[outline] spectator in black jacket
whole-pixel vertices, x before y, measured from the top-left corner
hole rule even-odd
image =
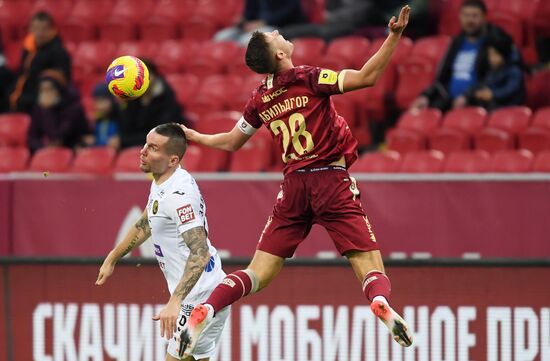
[[[232,27],[224,29],[215,34],[214,40],[219,41],[237,41],[243,46],[247,45],[252,33],[257,30],[264,32],[282,28],[287,25],[305,23],[307,20],[302,9],[300,0],[280,0],[276,1],[270,0],[246,0],[242,19]]]
[[[41,73],[47,69],[56,69],[62,72],[69,83],[71,79],[71,63],[70,56],[64,47],[60,38],[57,33],[53,19],[47,12],[39,12],[32,17],[30,24],[30,33],[25,39],[23,45],[24,49],[21,57],[20,66],[18,73],[18,79],[15,88],[10,98],[11,110],[30,113],[36,103],[38,91],[38,80]]]
[[[63,73],[55,69],[43,71],[38,80],[38,101],[32,113],[30,126],[28,136],[28,146],[32,153],[41,148],[47,146],[63,146],[72,148],[81,145],[84,136],[89,133],[89,127],[78,94],[76,90],[68,87],[67,81]]]
[[[488,40],[488,60],[490,69],[483,82],[466,93],[465,97],[467,105],[476,105],[484,107],[490,111],[500,107],[510,106],[523,104],[525,96],[525,88],[522,68],[510,58],[512,54],[513,46],[507,39],[501,39],[497,38]]]
[[[9,95],[11,91],[14,78],[12,71],[7,67],[7,63],[3,51],[2,45],[0,42],[0,113],[7,112],[9,109]]]
[[[464,95],[486,77],[489,70],[487,38],[494,38],[506,39],[512,43],[511,37],[498,27],[488,23],[486,19],[487,9],[482,0],[464,0],[459,16],[463,32],[453,39],[437,73],[435,82],[414,101],[410,108],[422,109],[428,107],[435,107],[445,111],[451,108],[463,107],[466,103]],[[521,63],[521,58],[518,51],[514,47],[510,56],[512,62]]]
[[[189,122],[183,115],[182,110],[176,99],[174,92],[164,78],[160,75],[156,66],[150,61],[143,59],[149,71],[150,77],[150,84],[148,89],[145,94],[138,99],[127,102],[120,113],[119,135],[110,138],[108,142],[108,146],[118,149],[134,146],[143,145],[143,141],[150,130],[158,125],[173,122],[180,123],[189,126]]]

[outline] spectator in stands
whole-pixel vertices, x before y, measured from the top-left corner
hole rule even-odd
[[[93,101],[94,101],[93,106],[95,130],[93,135],[91,134],[85,137],[85,143],[89,146],[105,146],[110,144],[110,142],[116,143],[116,138],[118,137],[119,117],[119,105],[114,97],[109,91],[107,86],[103,83],[97,84],[92,93]]]
[[[428,107],[434,107],[446,110],[452,107],[456,108],[463,107],[466,101],[464,95],[481,80],[485,78],[489,70],[487,38],[494,38],[508,39],[512,43],[511,37],[498,27],[486,22],[487,8],[482,0],[464,0],[460,13],[460,20],[463,31],[453,39],[437,73],[435,82],[414,101],[410,108],[422,109]],[[521,63],[519,52],[514,47],[510,56],[512,62]]]
[[[150,76],[150,84],[146,93],[137,100],[130,101],[124,104],[120,116],[119,131],[119,135],[111,138],[107,144],[116,149],[120,149],[143,144],[143,141],[150,130],[158,125],[172,122],[181,123],[186,125],[191,123],[183,116],[182,110],[176,99],[174,92],[164,78],[159,73],[155,64],[148,60],[143,59],[149,70]]]
[[[9,95],[13,85],[12,85],[14,77],[12,72],[7,66],[6,59],[3,52],[3,48],[0,42],[0,113],[7,112],[9,109]]]
[[[43,71],[38,80],[38,99],[31,116],[31,123],[28,135],[28,143],[29,149],[33,152],[45,146],[57,146],[74,147],[80,145],[85,135],[89,133],[89,129],[83,108],[80,102],[77,92],[68,87],[67,80],[62,72],[56,69],[51,69]]]
[[[305,23],[307,20],[302,9],[300,0],[281,0],[277,1],[267,0],[246,0],[243,15],[240,21],[232,27],[220,30],[214,37],[215,41],[226,41],[230,40],[239,42],[242,46],[246,46],[253,32],[257,30],[265,32],[274,30],[275,28],[279,29],[289,25],[296,24]]]
[[[477,105],[485,107],[490,111],[500,107],[523,104],[525,96],[525,86],[522,68],[511,59],[513,48],[513,44],[508,39],[498,38],[488,39],[488,60],[490,69],[484,80],[477,86],[466,93],[464,103],[467,105]]]
[[[32,18],[30,24],[30,32],[24,41],[17,82],[14,90],[10,98],[10,105],[12,110],[30,113],[37,102],[39,77],[42,72],[47,69],[56,69],[62,72],[69,83],[71,78],[71,63],[70,56],[64,47],[56,29],[53,18],[47,12],[38,12]]]

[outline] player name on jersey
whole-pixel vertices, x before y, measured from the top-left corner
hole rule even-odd
[[[309,101],[309,97],[305,96],[300,96],[296,97],[292,97],[278,103],[277,103],[266,110],[259,113],[259,115],[263,121],[267,123],[272,119],[286,112],[291,111],[295,109],[301,108],[305,108]],[[265,96],[261,98],[264,99]]]

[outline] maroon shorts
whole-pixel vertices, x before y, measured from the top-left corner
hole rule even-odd
[[[260,238],[257,249],[285,258],[292,257],[297,247],[306,237],[310,231],[313,224],[318,224],[324,227],[328,232],[340,254],[353,250],[368,251],[379,249],[370,224],[361,204],[359,191],[356,183],[344,167],[334,166],[300,169],[285,176],[272,215],[268,220]]]

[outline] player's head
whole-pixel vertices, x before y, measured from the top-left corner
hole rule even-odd
[[[462,29],[467,35],[471,36],[475,36],[480,35],[486,23],[487,9],[485,3],[481,0],[464,0],[461,7],[460,14],[460,21]]]
[[[248,44],[245,57],[246,65],[255,72],[261,74],[268,74],[277,72],[281,62],[290,60],[293,50],[293,44],[287,40],[276,30],[269,32],[265,32],[255,31],[252,36]]]
[[[158,126],[151,130],[146,137],[146,143],[140,153],[140,169],[144,172],[150,172],[154,174],[163,174],[171,169],[177,168],[182,159],[187,147],[187,141],[183,130],[177,123],[166,123]]]

